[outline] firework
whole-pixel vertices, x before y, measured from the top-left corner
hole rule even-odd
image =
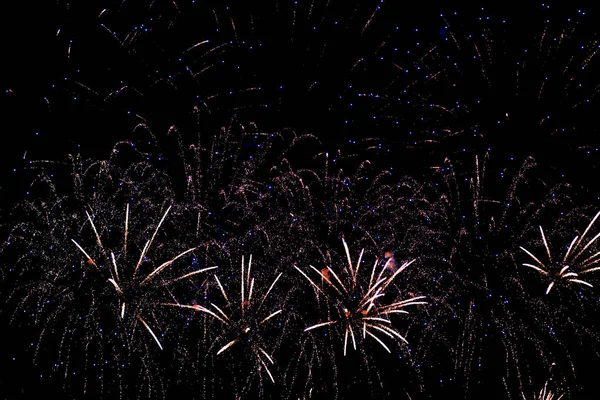
[[[77,393],[115,393],[122,397],[167,396],[171,376],[184,391],[193,386],[199,397],[254,397],[253,386],[259,380],[261,397],[328,398],[364,385],[369,397],[388,397],[416,384],[422,394],[456,389],[459,397],[471,397],[483,386],[512,396],[540,388],[534,371],[547,371],[556,361],[569,386],[577,386],[588,356],[596,363],[599,356],[594,291],[586,275],[600,269],[594,218],[563,252],[550,245],[559,229],[540,228],[560,220],[566,230],[577,224],[568,218],[556,218],[554,211],[580,207],[564,197],[562,180],[529,157],[507,178],[515,157],[554,151],[553,157],[536,157],[557,164],[564,161],[567,147],[597,153],[587,133],[595,125],[597,43],[583,23],[583,11],[576,18],[540,23],[519,11],[519,18],[477,11],[477,28],[461,12],[442,16],[443,29],[410,33],[382,1],[247,2],[240,6],[210,2],[107,3],[91,13],[93,20],[70,13],[79,7],[66,7],[55,40],[64,51],[67,76],[47,77],[55,83],[42,102],[60,123],[65,142],[86,132],[86,137],[116,136],[134,126],[131,138],[115,145],[106,160],[29,161],[35,151],[26,152],[27,171],[42,171],[13,218],[16,220],[1,254],[9,258],[4,273],[12,321],[26,321],[21,341],[30,343],[37,365],[52,365],[61,382],[75,382]],[[574,289],[543,296],[520,266],[520,247],[530,259],[523,265],[549,279],[546,295],[560,283]],[[277,272],[253,268],[243,257],[241,274],[227,272],[220,263],[250,253]],[[385,264],[366,262],[363,249],[356,263],[347,244],[393,255]],[[487,156],[474,158],[471,151],[493,147],[500,167],[490,163]],[[336,249],[341,234],[345,268],[335,269]],[[589,186],[587,170],[566,164],[580,181]],[[525,242],[541,233],[541,257]],[[470,157],[468,171],[461,170],[457,151]],[[365,130],[392,140],[358,139]],[[316,302],[308,302],[299,287],[314,289]],[[425,156],[421,146],[444,142]],[[360,368],[360,374],[339,373],[338,368]],[[559,400],[545,387],[538,397]],[[413,261],[394,263],[419,254],[420,265]],[[395,320],[414,306],[411,318]],[[63,136],[51,139],[63,151]],[[345,140],[331,144],[333,131]],[[204,275],[220,264],[219,275]]]
[[[130,175],[126,185],[120,185],[118,170],[108,163],[94,162],[80,174],[75,173],[72,189],[58,178],[53,179],[43,170],[32,189],[32,197],[18,206],[13,212],[19,222],[12,231],[4,255],[13,248],[24,252],[15,265],[15,286],[10,298],[14,311],[13,322],[25,324],[36,337],[32,338],[33,361],[46,372],[51,365],[51,374],[62,374],[65,388],[73,386],[79,391],[118,391],[122,393],[146,388],[151,392],[164,390],[164,383],[160,375],[156,352],[164,349],[164,340],[169,337],[171,315],[164,315],[158,303],[180,291],[182,283],[191,282],[200,273],[193,246],[182,249],[183,243],[172,227],[179,217],[168,201],[155,206],[144,197],[145,184]],[[138,188],[138,201],[123,204],[122,197],[131,185]],[[127,386],[127,377],[136,375],[140,378],[141,385],[136,390]],[[150,220],[157,210],[160,214],[157,221]],[[62,194],[61,187],[67,187],[67,195]],[[165,227],[171,239],[165,240]],[[92,197],[87,193],[92,186]]]
[[[320,286],[298,267],[294,266],[309,282],[317,294],[327,295],[328,302],[333,304],[335,318],[304,328],[305,332],[330,325],[339,324],[344,332],[343,349],[345,356],[347,351],[349,337],[351,338],[352,346],[356,351],[358,338],[366,339],[367,335],[377,341],[386,351],[392,352],[380,338],[382,334],[396,341],[409,342],[393,326],[390,317],[394,314],[408,314],[405,307],[427,303],[422,295],[405,300],[382,304],[380,299],[385,295],[385,290],[400,273],[414,262],[414,260],[405,263],[391,274],[384,276],[388,269],[390,259],[377,275],[376,270],[379,264],[377,259],[372,269],[368,285],[364,285],[362,277],[358,275],[364,250],[360,254],[357,265],[353,268],[349,249],[344,239],[342,239],[349,264],[344,269],[346,281],[346,286],[335,272],[328,266],[320,270],[310,266],[312,270],[318,274],[321,280]],[[335,294],[326,294],[327,289],[332,289]],[[329,297],[334,295],[334,299]]]
[[[248,379],[258,373],[260,383],[264,374],[273,385],[277,383],[278,379],[274,370],[276,366],[274,352],[280,345],[288,316],[293,311],[285,309],[287,295],[280,295],[276,287],[283,273],[279,273],[261,294],[258,289],[260,283],[253,275],[252,254],[246,262],[243,256],[241,264],[239,300],[235,300],[231,294],[231,288],[223,284],[217,275],[213,275],[214,279],[214,293],[208,293],[209,300],[205,306],[198,304],[162,303],[163,306],[195,310],[204,316],[200,329],[204,330],[210,339],[202,340],[210,344],[205,359],[212,362],[206,373],[222,370],[231,380],[223,380],[224,388],[216,388],[221,394],[225,387],[236,386],[236,381],[246,375]],[[245,393],[250,389],[246,385],[236,389],[236,393]],[[259,390],[264,390],[261,382]],[[242,366],[235,365],[241,362]],[[218,379],[227,379],[222,376]]]
[[[526,263],[522,264],[535,270],[551,279],[545,293],[548,294],[557,282],[568,282],[586,286],[593,287],[590,283],[579,278],[579,275],[581,275],[600,270],[600,267],[595,266],[600,260],[600,252],[594,252],[591,255],[586,253],[600,236],[599,233],[586,242],[584,240],[587,234],[600,214],[599,212],[591,221],[581,236],[575,236],[568,247],[562,259],[553,259],[551,249],[542,227],[539,228],[541,236],[548,260],[543,262],[531,252],[523,247],[520,247],[536,264]]]
[[[548,383],[546,383],[543,388],[543,389],[540,390],[539,394],[534,396],[532,399],[535,400],[559,400],[563,399],[563,395],[558,396],[548,389]],[[523,396],[523,400],[527,400],[526,396],[524,394]]]
[[[146,275],[139,272],[140,266],[145,267],[147,262],[147,256],[151,251],[154,240],[171,208],[167,208],[151,237],[146,242],[135,265],[127,265],[119,267],[120,261],[127,258],[127,242],[129,218],[129,205],[127,205],[124,218],[124,233],[121,257],[115,255],[113,251],[105,248],[90,214],[86,211],[86,215],[95,236],[97,246],[104,255],[103,262],[107,264],[103,269],[99,261],[95,261],[81,245],[73,239],[70,240],[84,256],[87,264],[94,267],[99,273],[109,271],[106,282],[114,288],[118,301],[121,319],[125,319],[126,312],[130,309],[135,319],[139,321],[152,337],[162,351],[163,348],[155,333],[144,318],[143,313],[149,309],[155,309],[160,296],[154,291],[147,288],[154,286],[154,282],[159,282],[159,287],[168,293],[168,284],[184,279],[189,279],[193,276],[218,267],[210,267],[187,273],[169,280],[162,279],[161,272],[168,268],[179,259],[193,252],[195,248],[188,249],[178,254],[172,258],[156,266]]]
[[[420,56],[417,68],[407,65],[398,78],[414,75],[430,81],[422,96],[427,97],[427,106],[431,109],[426,130],[438,132],[437,139],[447,138],[442,156],[468,148],[494,147],[505,150],[513,156],[542,156],[550,153],[563,155],[566,150],[564,143],[568,141],[570,150],[598,151],[585,134],[580,136],[579,132],[587,132],[591,123],[589,111],[597,99],[598,87],[596,78],[598,53],[596,33],[589,32],[590,22],[582,9],[576,11],[557,5],[551,6],[547,3],[516,14],[509,9],[483,7],[478,10],[456,8],[455,12],[442,14],[437,37],[433,40],[426,38],[424,33],[415,33],[421,46],[405,50]],[[505,143],[519,143],[518,149]],[[398,55],[397,62],[407,64]],[[528,140],[522,140],[524,132]]]
[[[448,364],[435,368],[449,371],[454,385],[461,385],[466,394],[470,392],[473,379],[491,380],[484,372],[486,365],[502,366],[510,382],[508,391],[525,386],[531,378],[523,372],[536,365],[547,370],[554,359],[569,359],[570,355],[560,338],[547,328],[556,324],[565,315],[548,305],[539,305],[543,300],[533,296],[519,277],[518,260],[515,252],[520,241],[535,229],[535,221],[553,216],[552,212],[567,203],[564,185],[560,182],[538,181],[536,162],[530,158],[514,166],[515,171],[512,178],[503,164],[498,168],[487,155],[469,162],[470,168],[464,170],[461,163],[453,164],[448,159],[439,172],[440,181],[436,177],[432,197],[435,211],[431,215],[431,236],[437,250],[428,264],[434,267],[431,271],[427,294],[433,301],[428,319],[422,323],[420,332],[415,334],[422,339],[412,346],[416,353],[414,357],[428,368],[423,374],[437,373],[428,360],[437,359],[440,353],[447,354]],[[531,352],[523,350],[524,342],[536,350]],[[500,176],[501,180],[491,179],[493,175]],[[525,319],[523,310],[529,310]]]

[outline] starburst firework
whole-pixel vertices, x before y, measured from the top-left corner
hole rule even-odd
[[[304,332],[323,327],[336,324],[342,325],[344,333],[343,348],[346,355],[349,336],[355,351],[357,347],[357,336],[366,339],[367,335],[375,340],[387,351],[392,352],[377,334],[383,334],[396,341],[401,341],[408,344],[407,339],[393,328],[390,316],[394,314],[409,314],[404,308],[414,305],[427,304],[422,295],[405,300],[397,301],[386,304],[380,304],[386,289],[398,275],[414,262],[414,260],[405,263],[390,275],[384,276],[391,261],[389,260],[377,275],[378,259],[374,263],[367,286],[358,274],[360,269],[364,248],[361,252],[355,268],[353,268],[349,249],[344,239],[342,239],[349,265],[344,270],[348,277],[346,286],[329,265],[320,271],[311,264],[310,268],[318,274],[321,280],[321,286],[317,285],[306,273],[296,266],[294,266],[309,282],[317,294],[325,295],[328,302],[332,303],[336,318],[304,328]],[[334,293],[330,293],[325,287],[332,289]]]
[[[206,307],[198,304],[188,305],[176,303],[162,303],[166,306],[195,310],[208,316],[212,319],[219,334],[213,345],[220,346],[214,355],[218,356],[233,351],[238,347],[245,356],[254,358],[256,371],[265,371],[271,382],[275,384],[275,378],[269,366],[273,366],[275,362],[265,332],[274,329],[271,325],[283,311],[283,303],[278,303],[276,310],[266,311],[266,302],[283,273],[279,273],[262,296],[257,298],[255,287],[255,279],[252,275],[252,254],[246,266],[242,255],[240,282],[240,300],[236,302],[228,296],[225,288],[215,273],[214,280],[224,303],[219,306],[212,302]]]
[[[557,282],[565,281],[582,285],[592,288],[592,284],[579,278],[579,275],[581,275],[600,270],[600,267],[596,266],[600,261],[600,252],[594,252],[590,255],[585,252],[600,238],[600,233],[596,235],[584,244],[584,240],[587,234],[599,216],[600,212],[595,215],[581,236],[575,236],[568,247],[566,252],[562,259],[553,258],[551,248],[541,226],[539,227],[542,241],[545,248],[548,260],[544,263],[530,251],[521,246],[520,247],[536,264],[526,263],[522,265],[531,268],[552,279],[546,290],[547,295]]]
[[[162,351],[163,347],[143,314],[150,309],[155,309],[160,296],[156,289],[169,293],[168,285],[177,281],[190,278],[194,275],[217,268],[210,267],[187,273],[168,280],[162,279],[161,272],[172,265],[175,261],[193,252],[196,248],[190,248],[178,254],[172,258],[154,267],[147,275],[143,276],[141,270],[139,273],[140,266],[147,263],[147,255],[152,249],[153,242],[171,208],[169,206],[158,223],[152,235],[146,242],[135,265],[129,265],[119,268],[117,260],[120,258],[115,256],[114,252],[103,245],[101,238],[90,214],[86,210],[86,215],[95,235],[96,243],[103,257],[102,262],[94,258],[75,240],[71,239],[73,243],[84,256],[87,264],[94,267],[98,272],[104,275],[108,269],[110,278],[105,279],[114,289],[117,296],[121,319],[125,319],[126,312],[130,307],[133,316],[147,330]],[[127,245],[129,218],[129,205],[127,205],[124,220],[124,235],[121,255],[122,259],[127,259]],[[108,264],[103,269],[103,263]]]

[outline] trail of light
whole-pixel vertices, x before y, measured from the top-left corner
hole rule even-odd
[[[412,261],[404,263],[392,276],[391,278],[387,280],[385,284],[383,286],[383,291],[396,277],[396,276],[406,269],[409,266],[417,260],[415,259],[412,260]]]
[[[251,279],[251,280],[249,292],[248,299],[248,301],[249,303],[252,297],[253,290],[254,284],[254,278]]]
[[[343,246],[344,246],[347,257],[349,267],[349,271],[351,276],[354,276],[354,271],[353,273],[351,258],[348,246],[344,239],[345,238],[342,238]]]
[[[125,226],[123,248],[125,258],[127,254],[127,238],[128,234],[129,216],[129,202],[126,206]]]
[[[243,313],[244,307],[244,289],[245,285],[244,276],[244,256],[242,256],[241,271],[241,308]]]
[[[160,303],[161,305],[166,306],[176,307],[183,308],[187,308],[192,309],[196,311],[200,311],[208,314],[223,322],[223,323],[228,324],[228,322],[220,317],[219,316],[208,309],[199,305],[186,305],[174,303]]]
[[[90,214],[89,214],[86,209],[86,213],[88,220],[89,220],[94,232],[96,236],[97,242],[103,252],[104,250],[100,237],[92,220]]]
[[[209,40],[204,40],[188,48],[185,52],[188,52],[203,44],[209,43]]]
[[[260,324],[262,324],[271,318],[278,314],[282,312],[281,308],[280,310],[277,311],[271,314],[260,322]]]
[[[118,270],[115,258],[113,252],[111,252],[111,256],[115,272],[116,279],[119,280]]]
[[[307,276],[304,272],[295,265],[294,264],[294,268],[300,272],[311,284],[318,292],[323,293],[319,287]]]
[[[140,315],[137,315],[137,317],[142,323],[149,332],[156,342],[161,350],[163,350],[163,348],[161,344],[156,336],[152,330]]]
[[[376,259],[373,267],[369,282],[369,286],[370,288],[373,281],[374,275],[376,268],[376,267],[378,263],[378,259]],[[387,266],[387,261],[386,264]]]
[[[334,324],[338,321],[333,320],[335,321],[330,321],[322,323],[317,324],[304,329],[304,333],[305,332],[321,327],[333,324]]]
[[[136,266],[134,270],[134,277],[137,272],[137,271],[143,260],[145,254],[150,243],[150,241],[147,241],[140,255],[140,257]]]
[[[346,327],[344,341],[344,351],[343,355],[346,356],[347,352],[347,348],[348,332],[349,331],[348,327]]]
[[[219,307],[212,303],[210,303],[212,307],[213,306],[219,313],[220,311],[220,313],[225,319],[229,320],[229,318]]]
[[[260,357],[257,352],[257,356],[259,360],[262,364],[266,370],[273,384],[275,382],[273,377],[265,362]]]
[[[380,297],[384,297],[384,293],[380,293],[379,294],[380,290],[379,288],[378,290],[374,296],[370,299],[369,300],[369,304],[367,308],[366,313],[368,313],[374,305],[374,300]]]
[[[149,247],[150,248],[153,241],[161,226],[170,210],[172,206],[170,205],[167,209],[160,221],[155,231],[147,245],[144,248],[140,257],[140,261],[136,267],[136,271],[140,264],[147,251],[149,251]]]
[[[542,228],[540,225],[539,227],[544,245],[547,252],[548,258],[550,263],[552,264],[552,259],[551,252]]]
[[[520,249],[524,251],[539,264],[539,265],[544,266],[544,263],[543,263],[529,251],[521,246],[520,245]]]
[[[362,249],[357,262],[355,273],[353,277],[353,286],[357,285],[356,284],[356,278],[358,275],[358,273],[363,255],[364,253],[364,249]]]
[[[361,319],[366,320],[371,320],[383,322],[387,323],[391,323],[391,321],[383,318],[377,317],[364,317]]]
[[[399,333],[393,329],[389,327],[383,325],[379,325],[380,328],[388,331],[400,339],[407,344],[408,344],[408,341]]]
[[[597,259],[598,256],[600,256],[600,251],[585,259],[581,264],[581,268],[585,268],[598,263],[599,261],[600,263],[600,259]],[[586,272],[590,272],[593,270],[597,270],[597,268],[593,268],[595,269],[589,270]]]
[[[256,347],[267,357],[267,359],[272,363],[270,364],[274,364],[274,362],[267,352],[259,346]]]
[[[429,304],[426,302],[417,301],[426,298],[425,296],[418,296],[409,299],[403,300],[381,308],[383,310],[389,310],[391,309],[400,308],[412,305],[425,304]]]
[[[171,282],[175,282],[189,277],[197,274],[218,268],[218,266],[211,266],[213,267],[209,267],[195,271],[188,273],[182,276],[171,281]]]
[[[228,304],[229,305],[230,303],[225,291],[218,278],[215,274],[214,276],[216,281],[224,297]]]
[[[398,313],[401,314],[409,314],[409,312],[404,310],[390,310],[388,311],[384,311],[381,313],[388,314]]]
[[[562,275],[563,278],[570,277],[570,276],[574,277],[578,276],[578,274],[573,272],[572,272]]]
[[[579,236],[575,236],[575,237],[572,241],[563,259],[563,263],[565,263],[570,253],[573,248],[574,243],[577,241],[578,237]]]
[[[314,266],[310,265],[309,267],[311,268],[319,274],[322,278],[324,280],[339,294],[342,295],[341,291],[320,271],[315,268]]]
[[[115,280],[111,278],[109,278],[108,281],[113,284],[113,285],[117,291],[118,293],[122,294],[122,292],[119,286]]]
[[[376,336],[370,332],[366,330],[366,327],[364,331],[369,335],[378,341],[381,345],[383,347],[390,353],[391,353],[391,350]]]
[[[591,239],[573,258],[573,260],[577,259],[581,254],[585,252],[600,236],[600,233],[599,233]]]
[[[340,285],[345,292],[348,293],[347,289],[346,288],[343,284],[342,282],[332,269],[328,266],[327,267],[328,271],[329,270],[336,280]]]
[[[564,267],[559,271],[559,275],[562,276],[565,271],[570,267],[568,265]]]
[[[587,269],[580,272],[582,274],[596,271],[600,270],[600,267],[592,267],[594,268]],[[590,265],[596,264],[599,260],[598,261],[591,264]]]
[[[219,350],[216,354],[218,355],[225,351],[239,340],[235,339],[228,343]]]
[[[577,279],[569,279],[570,282],[573,282],[585,285],[591,288],[593,288],[593,285],[585,281]]]
[[[545,275],[546,275],[550,274],[545,270],[541,268],[531,264],[525,263],[524,262],[523,266],[526,266],[536,270]]]
[[[366,323],[367,327],[373,328],[378,330],[380,331],[387,336],[393,339],[394,339],[394,336],[388,332],[384,330],[379,326],[377,325],[370,324]]]
[[[384,273],[388,267],[388,266],[392,260],[391,258],[389,259],[388,259],[384,265],[384,266],[378,275],[376,279],[378,282],[381,279]]]
[[[368,290],[360,304],[366,303],[368,300],[367,296],[375,289],[379,286],[378,285],[385,281],[385,278],[381,278],[383,279],[378,280],[375,285],[374,285]],[[378,290],[375,292],[377,293],[380,291]]]
[[[594,223],[598,218],[600,215],[600,210],[594,217],[584,232],[581,237],[577,242],[575,246],[575,248],[577,248],[584,238]]]
[[[75,240],[71,239],[71,240],[87,258],[89,263],[90,263],[93,265],[99,270],[99,268],[93,260],[87,253]]]
[[[278,280],[282,275],[282,273],[279,273],[279,274],[275,279],[264,296],[263,297],[259,306],[257,309],[260,309],[262,305]]]
[[[367,338],[366,337],[366,332],[367,334],[366,327],[366,322],[363,322],[363,339]]]
[[[350,324],[348,325],[351,337],[353,343],[353,347],[355,351],[356,349],[356,343],[355,338],[352,327]]]
[[[248,266],[247,275],[247,283],[246,283],[249,287],[250,283],[250,275],[252,263],[252,254],[250,254]],[[242,274],[242,278],[243,280],[243,276]]]
[[[165,268],[171,265],[173,262],[187,254],[196,249],[197,248],[191,248],[181,253],[172,259],[164,263],[157,268],[146,277],[140,284],[141,285],[145,284],[145,283]]]

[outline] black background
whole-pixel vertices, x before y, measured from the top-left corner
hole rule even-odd
[[[67,154],[80,151],[86,156],[104,157],[116,140],[128,138],[137,120],[125,112],[129,107],[149,120],[157,132],[164,132],[173,124],[185,127],[189,122],[195,90],[228,92],[228,88],[246,87],[246,80],[273,84],[259,100],[241,95],[232,100],[219,100],[206,128],[214,128],[226,121],[234,101],[251,105],[260,100],[279,111],[262,114],[250,106],[244,117],[249,120],[260,120],[265,130],[279,130],[288,126],[299,132],[313,132],[331,148],[343,146],[349,141],[374,136],[380,137],[399,159],[409,160],[399,168],[418,170],[417,165],[441,162],[446,155],[454,154],[466,146],[470,151],[491,148],[495,154],[523,157],[530,154],[563,173],[574,183],[583,185],[590,199],[595,199],[597,191],[595,169],[599,156],[578,150],[582,145],[598,145],[598,104],[590,106],[587,118],[571,123],[577,130],[555,140],[541,139],[527,127],[506,132],[492,132],[480,143],[463,137],[432,150],[407,150],[408,138],[404,129],[396,130],[384,124],[374,123],[365,118],[380,109],[380,102],[365,103],[356,114],[357,122],[348,129],[342,122],[355,112],[330,100],[342,92],[340,71],[333,60],[320,64],[308,62],[312,70],[293,62],[298,56],[286,64],[287,56],[314,43],[332,42],[336,54],[330,58],[346,66],[344,55],[377,47],[383,39],[400,48],[414,46],[413,37],[393,33],[393,28],[398,25],[403,33],[418,28],[426,40],[439,41],[447,34],[439,14],[459,10],[462,18],[469,21],[476,19],[482,5],[493,18],[506,18],[519,28],[520,34],[538,35],[541,6],[536,2],[477,4],[470,2],[408,2],[387,0],[374,21],[373,31],[348,42],[344,32],[321,30],[317,37],[309,36],[310,32],[299,30],[294,44],[289,43],[289,21],[282,21],[272,9],[272,2],[246,2],[230,5],[236,21],[253,9],[268,22],[257,23],[259,31],[246,37],[267,43],[265,51],[250,63],[256,71],[263,71],[259,78],[241,78],[236,82],[215,79],[191,89],[184,85],[176,92],[160,86],[151,87],[144,66],[135,64],[132,57],[119,49],[98,26],[98,13],[106,7],[111,13],[122,2],[90,1],[69,2],[59,1],[3,3],[0,13],[2,19],[1,34],[2,73],[0,77],[1,143],[0,180],[2,209],[9,209],[12,203],[24,196],[29,175],[26,169],[30,159],[63,159]],[[29,332],[11,331],[3,340],[0,363],[6,372],[0,377],[0,398],[31,398],[60,393],[61,383],[41,378],[20,345],[29,341]],[[113,86],[120,75],[149,93],[144,101],[103,102],[97,98],[72,100],[82,88],[57,92],[51,86],[68,87],[63,77],[81,82],[100,91]],[[600,20],[600,11],[586,2],[571,1],[565,4],[552,5],[551,15],[560,19],[567,13],[576,14],[579,6],[587,13],[586,26],[591,35]],[[111,21],[127,26],[137,19],[144,20],[139,3],[124,2],[121,11]],[[322,84],[316,94],[296,95],[307,92],[294,88],[308,86],[300,80],[306,75],[317,77]],[[342,21],[350,6],[339,2],[328,13]],[[280,104],[274,89],[280,84],[291,87],[292,93]],[[144,58],[168,70],[173,61],[165,62],[161,54],[155,53]],[[382,87],[375,73],[358,80],[366,87]],[[175,33],[168,43],[178,43],[177,37],[187,37],[188,31]],[[66,59],[69,40],[73,40],[73,60]],[[169,10],[168,2],[159,0],[155,8]],[[358,3],[366,10],[373,9],[375,1]],[[210,32],[205,35],[218,40],[227,34]],[[495,101],[499,104],[510,101],[499,96]],[[227,5],[215,2],[214,8],[223,9]],[[108,67],[116,71],[113,76],[106,73]],[[43,98],[49,98],[52,112]],[[239,32],[243,37],[244,27],[240,25]],[[281,4],[283,10],[292,6]],[[168,48],[176,55],[178,49]],[[201,22],[197,30],[205,29]]]

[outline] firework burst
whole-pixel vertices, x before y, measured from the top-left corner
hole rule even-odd
[[[598,212],[591,221],[581,236],[575,236],[571,242],[562,258],[553,258],[551,248],[542,227],[539,228],[544,247],[546,249],[547,261],[543,262],[531,252],[523,247],[520,247],[536,264],[526,263],[522,264],[537,271],[551,280],[546,290],[547,295],[557,282],[568,282],[586,286],[591,288],[594,286],[578,276],[600,270],[600,267],[596,266],[600,261],[600,252],[593,252],[589,254],[590,248],[597,240],[600,236],[600,232],[586,242],[584,240],[589,231],[600,215]]]
[[[448,354],[449,363],[440,369],[451,371],[453,385],[461,385],[467,394],[475,376],[487,379],[482,372],[483,365],[505,366],[504,374],[511,388],[531,384],[533,377],[524,371],[536,364],[550,370],[552,361],[559,357],[570,357],[560,339],[549,329],[561,319],[551,307],[541,306],[519,277],[518,258],[515,253],[521,240],[533,232],[536,221],[548,216],[566,203],[564,184],[538,180],[536,161],[530,158],[515,166],[516,172],[510,177],[505,166],[498,168],[490,159],[489,154],[484,157],[475,157],[474,168],[464,172],[459,163],[453,164],[448,159],[439,172],[443,180],[434,183],[437,211],[431,214],[433,236],[439,239],[435,247],[443,253],[433,253],[439,258],[430,262],[435,272],[430,274],[429,297],[434,300],[428,320],[424,323],[420,335],[421,341],[412,345],[417,352],[416,358],[431,367],[430,357],[438,357],[441,352]],[[489,185],[492,174],[500,177],[502,184]],[[534,348],[535,352],[524,351],[523,342]],[[522,317],[522,309],[531,310],[527,319]]]
[[[542,258],[528,244],[521,248],[531,260],[523,265],[549,280],[546,295],[554,288],[553,296],[539,295],[520,266],[519,245],[538,232],[537,226],[553,220],[554,206],[566,208],[550,176],[529,180],[534,164],[532,157],[519,166],[515,179],[504,179],[508,168],[488,169],[487,158],[475,157],[475,169],[463,174],[448,160],[432,175],[430,157],[414,157],[414,147],[444,141],[445,146],[436,146],[436,161],[456,151],[470,154],[471,146],[505,153],[511,161],[523,152],[537,155],[551,147],[558,163],[569,146],[598,154],[587,128],[598,125],[594,111],[600,86],[597,85],[598,41],[581,22],[583,11],[561,26],[544,18],[539,24],[524,13],[505,20],[499,14],[477,11],[477,27],[463,25],[463,16],[443,15],[437,40],[396,26],[407,25],[385,16],[392,6],[381,1],[244,2],[242,6],[212,2],[111,2],[83,6],[93,18],[71,14],[71,1],[62,18],[46,18],[62,28],[55,33],[69,71],[45,92],[42,107],[51,110],[64,135],[51,139],[60,150],[69,136],[105,137],[111,131],[115,141],[126,125],[135,139],[118,142],[107,160],[87,162],[72,156],[66,195],[35,193],[25,202],[28,214],[19,220],[2,247],[2,255],[15,256],[3,273],[15,288],[8,302],[17,302],[13,319],[34,320],[39,330],[22,330],[39,366],[50,356],[61,381],[74,380],[85,393],[114,393],[141,398],[140,387],[159,388],[164,398],[174,367],[191,371],[182,386],[199,385],[198,398],[228,397],[221,395],[231,389],[236,399],[250,394],[257,379],[270,398],[316,398],[332,387],[367,386],[373,399],[372,380],[377,374],[385,398],[404,388],[397,378],[405,365],[371,362],[408,357],[418,373],[421,393],[455,385],[466,398],[486,387],[507,392],[514,398],[539,389],[535,370],[544,372],[557,362],[561,377],[574,381],[588,352],[598,362],[597,311],[593,290],[579,291],[594,281],[582,278],[600,269],[599,234],[592,237],[596,216],[562,253],[552,246],[540,225]],[[354,139],[345,145],[351,150],[328,152],[315,135],[296,135],[307,130],[329,141],[332,134],[358,139],[367,130],[399,142],[393,168],[379,168],[390,148],[377,138],[366,138],[368,150],[378,157],[365,161]],[[204,277],[223,258],[249,254],[279,269],[274,275],[254,268],[242,258],[241,272]],[[365,264],[363,249],[355,264],[347,244],[396,253],[383,264]],[[342,231],[347,266],[338,270],[330,257]],[[43,167],[41,181],[66,164],[30,161],[25,153],[28,168]],[[291,297],[297,286],[314,289],[316,302]],[[425,310],[425,296],[434,303],[426,311],[404,320],[410,306]],[[540,400],[558,400],[545,386],[538,396]],[[337,368],[360,368],[360,375],[338,373]],[[589,174],[569,165],[586,185]],[[396,171],[415,171],[417,178],[398,176]],[[421,267],[414,260],[394,264],[418,253]],[[521,27],[539,29],[533,36]]]
[[[535,400],[562,400],[564,395],[557,395],[551,391],[548,387],[548,383],[547,382],[541,390],[540,390],[539,394],[535,395],[530,399]],[[523,395],[523,400],[527,400],[527,396]]]
[[[379,273],[375,274],[379,263],[376,259],[371,272],[369,281],[366,286],[358,274],[360,269],[364,249],[360,254],[356,267],[353,267],[349,249],[346,243],[342,238],[348,261],[348,265],[344,270],[347,279],[346,285],[329,266],[319,270],[311,265],[310,268],[317,273],[321,281],[319,285],[298,267],[294,266],[310,283],[317,295],[321,294],[326,296],[327,301],[333,305],[335,318],[305,328],[304,332],[331,325],[338,324],[343,327],[343,350],[345,356],[350,338],[353,347],[356,351],[358,338],[366,339],[367,335],[378,343],[387,351],[391,353],[390,349],[381,339],[382,334],[397,342],[408,343],[407,339],[394,328],[390,317],[394,314],[408,314],[405,307],[427,303],[422,295],[405,300],[382,304],[380,299],[385,295],[385,290],[399,274],[412,264],[415,260],[404,263],[391,274],[389,268],[392,259],[389,259]]]
[[[269,284],[262,294],[258,293],[259,282],[253,275],[252,254],[247,261],[242,257],[239,286],[239,301],[232,298],[229,276],[224,283],[215,273],[212,289],[205,297],[207,304],[185,304],[169,302],[162,303],[163,306],[194,310],[202,315],[202,323],[198,329],[204,332],[201,347],[207,346],[206,353],[202,358],[212,364],[204,367],[212,374],[222,371],[217,378],[226,386],[214,388],[221,393],[227,387],[235,386],[237,395],[251,391],[252,376],[258,376],[259,393],[263,393],[263,374],[272,385],[278,382],[274,353],[281,345],[289,316],[292,312],[284,308],[289,294],[282,295],[276,288],[283,273],[279,273]],[[237,384],[240,380],[247,382],[238,388]],[[260,271],[258,277],[265,276]]]
[[[179,259],[186,256],[193,252],[196,248],[189,248],[170,259],[153,267],[146,276],[140,271],[140,267],[147,267],[148,261],[148,255],[152,248],[154,240],[170,210],[172,206],[168,207],[156,227],[152,235],[146,242],[135,265],[118,265],[127,258],[127,242],[129,230],[129,206],[127,204],[124,219],[124,230],[122,250],[116,258],[114,252],[103,245],[101,238],[90,214],[86,211],[87,218],[95,236],[97,247],[104,256],[103,259],[94,259],[76,240],[70,239],[84,257],[85,263],[95,268],[97,272],[111,276],[106,279],[107,284],[113,288],[118,299],[120,319],[125,320],[126,312],[130,312],[134,319],[140,322],[162,351],[163,346],[147,321],[144,313],[155,309],[158,302],[157,287],[173,296],[169,291],[168,285],[184,279],[189,279],[195,275],[218,267],[209,267],[184,274],[167,280],[162,278],[162,272],[168,268]]]
[[[53,179],[44,169],[31,189],[32,197],[19,205],[14,212],[19,221],[12,230],[3,257],[12,249],[27,249],[14,265],[15,286],[9,300],[14,307],[13,323],[33,324],[31,344],[34,364],[41,366],[44,376],[47,367],[51,367],[51,374],[62,374],[64,389],[75,386],[77,391],[92,392],[118,391],[123,394],[148,389],[149,393],[164,392],[165,384],[159,372],[158,354],[164,347],[164,340],[178,336],[170,327],[171,315],[165,315],[158,303],[166,298],[172,299],[183,283],[191,282],[200,272],[196,261],[195,246],[185,246],[173,228],[173,221],[181,222],[168,201],[155,205],[144,196],[146,185],[130,175],[122,174],[108,162],[95,162],[85,167],[73,157],[73,182],[61,180],[62,176]],[[141,384],[134,389],[126,383],[127,377],[137,375]],[[127,192],[133,187],[141,198],[134,202]],[[151,222],[148,217],[159,211],[159,220]],[[133,202],[123,204],[122,197],[128,197]],[[60,194],[66,185],[68,195]],[[170,238],[165,240],[166,231]]]

